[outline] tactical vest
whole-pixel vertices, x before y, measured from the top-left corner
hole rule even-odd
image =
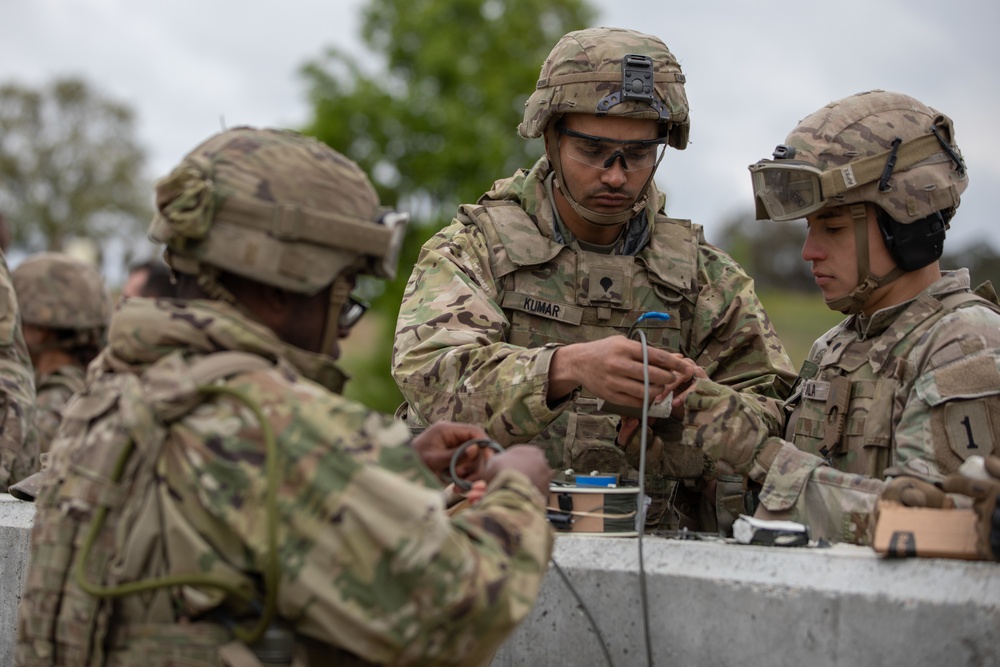
[[[162,504],[156,491],[156,467],[170,426],[207,399],[201,389],[213,381],[273,366],[264,358],[240,352],[223,352],[199,358],[189,365],[178,352],[163,358],[139,376],[129,373],[110,374],[96,380],[86,392],[77,395],[64,410],[63,426],[53,445],[51,482],[44,485],[37,498],[37,517],[32,536],[32,560],[20,606],[16,663],[27,667],[57,664],[153,667],[170,665],[259,667],[263,658],[235,639],[224,619],[209,621],[177,618],[175,599],[180,585],[137,591],[127,589],[171,573],[166,548],[173,531],[186,529],[183,523],[170,524],[171,508]],[[261,603],[258,577],[228,568],[213,572],[213,580],[244,593],[252,609]],[[198,593],[229,606],[233,598],[212,584],[198,584]],[[300,643],[286,631],[289,653],[273,664],[289,664],[291,645]],[[326,646],[327,659],[340,653]],[[264,639],[275,640],[270,628]],[[347,664],[361,664],[344,655]]]
[[[828,460],[831,466],[843,472],[884,479],[893,459],[893,434],[904,406],[894,401],[901,388],[912,387],[915,380],[908,371],[906,362],[912,350],[940,319],[959,308],[978,305],[1000,312],[1000,307],[968,291],[960,291],[938,299],[928,294],[922,294],[883,333],[866,339],[860,339],[846,328],[853,319],[845,320],[828,339],[826,347],[814,358],[805,362],[786,405],[790,413],[786,426],[785,439],[795,444],[797,448]],[[941,456],[940,443],[928,443],[936,448],[938,462],[944,472],[954,471],[965,457],[965,453],[955,452]]]
[[[40,451],[44,454],[48,451],[61,421],[60,413],[72,396],[84,390],[86,386],[84,371],[76,366],[68,366],[38,377],[36,383],[36,406],[34,426],[39,440]]]
[[[636,256],[614,256],[573,249],[540,235],[524,235],[526,213],[515,202],[502,200],[463,206],[458,219],[481,229],[491,250],[491,266],[499,291],[499,302],[510,324],[506,337],[511,344],[530,348],[595,340],[617,334],[625,335],[642,314],[652,311],[669,313],[669,320],[653,320],[643,327],[649,345],[695,357],[690,345],[692,315],[698,299],[698,245],[702,240],[701,227],[685,221],[656,216],[649,242]],[[597,413],[598,399],[585,393],[575,398],[572,406],[531,441],[545,449],[552,468],[571,468],[579,472],[601,471],[630,474],[622,451],[614,444],[620,417]],[[680,423],[663,419],[661,426],[679,441]]]

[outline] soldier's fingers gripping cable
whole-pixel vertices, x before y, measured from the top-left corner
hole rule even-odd
[[[505,450],[500,444],[490,438],[477,438],[466,442],[453,452],[450,459],[449,466],[450,479],[455,486],[467,492],[472,486],[471,482],[465,478],[470,474],[467,467],[464,475],[458,472],[463,458],[470,458],[465,455],[473,449],[480,450],[473,455],[476,462],[489,459],[489,455],[483,456],[478,452],[491,452],[501,453]],[[474,472],[478,472],[478,464]]]
[[[459,474],[462,478],[478,479],[480,470],[483,465],[480,448],[471,448],[465,445],[473,441],[486,440],[486,432],[476,425],[443,421],[432,424],[413,439],[410,444],[427,467],[444,481],[450,482],[448,475],[451,467],[457,466]]]

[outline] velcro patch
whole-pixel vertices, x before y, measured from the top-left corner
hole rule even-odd
[[[623,305],[624,291],[627,286],[625,272],[615,267],[608,267],[600,266],[594,268],[594,272],[590,274],[588,299],[592,302],[601,302],[619,305]]]
[[[975,400],[973,401],[953,401],[945,404],[945,426],[950,448],[963,460],[972,455],[989,456],[995,451],[990,417],[986,400]]]
[[[506,292],[503,299],[502,308],[511,310],[515,310],[575,325],[579,325],[582,321],[583,309],[579,307],[540,298],[536,295],[513,292]]]
[[[993,357],[989,356],[984,357],[976,355],[934,371],[935,382],[941,401],[953,397],[973,397],[996,394],[1000,385],[1000,372]]]
[[[828,381],[816,380],[808,380],[803,384],[802,397],[825,402],[829,396],[830,388],[830,384]]]

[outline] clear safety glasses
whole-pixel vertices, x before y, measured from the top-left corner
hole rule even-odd
[[[807,163],[783,159],[779,161],[763,160],[749,166],[751,172],[754,195],[764,206],[770,219],[774,221],[788,221],[802,218],[822,208],[826,205],[821,186],[822,173],[815,167]]]
[[[341,330],[349,330],[357,323],[369,308],[369,304],[356,297],[353,294],[348,297],[348,301],[342,306],[338,321],[338,325]]]
[[[556,130],[567,139],[561,144],[566,148],[566,155],[574,160],[599,169],[608,169],[620,158],[623,169],[630,171],[648,170],[655,166],[662,157],[665,149],[665,138],[642,140],[622,140],[590,135],[574,131],[559,124]]]

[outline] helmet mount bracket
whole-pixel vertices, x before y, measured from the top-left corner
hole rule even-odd
[[[658,113],[660,122],[667,122],[671,117],[665,104],[655,96],[653,60],[650,56],[633,54],[626,54],[621,60],[622,76],[622,86],[619,92],[612,93],[606,96],[598,102],[595,112],[598,116],[606,115],[612,107],[627,101],[646,102]]]

